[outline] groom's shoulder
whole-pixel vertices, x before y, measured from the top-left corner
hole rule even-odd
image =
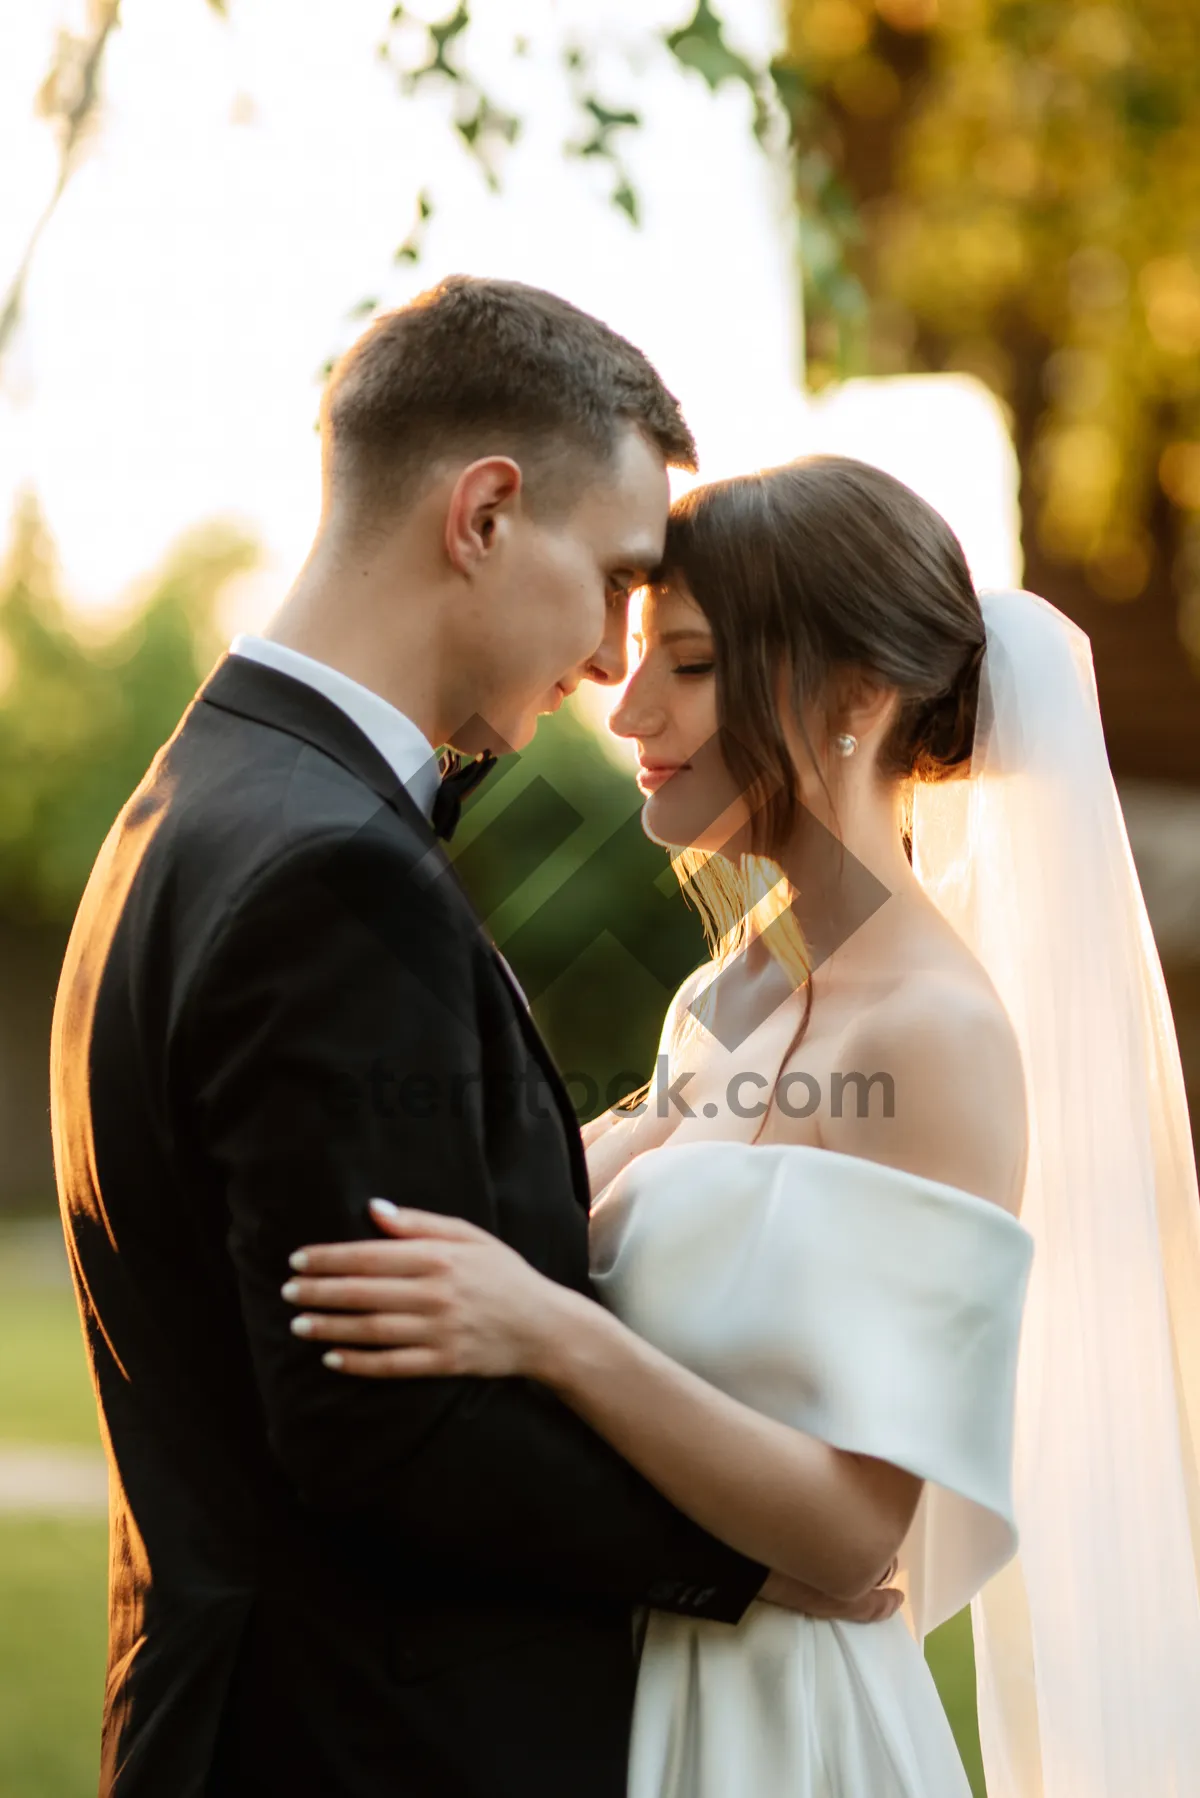
[[[369,892],[379,882],[396,892],[422,883],[428,901],[447,903],[452,882],[430,878],[445,862],[414,806],[392,803],[334,757],[298,737],[196,707],[132,800],[126,830],[137,836],[139,809],[150,817],[144,870],[179,924],[186,918],[202,932],[257,898],[275,902],[290,887],[299,901],[305,876],[317,877],[327,894],[331,881]]]
[[[407,804],[393,804],[357,772],[318,745],[258,720],[238,717],[202,704],[193,707],[165,752],[160,775],[165,806],[182,842],[223,859],[260,861],[322,841],[341,840],[369,831],[373,841],[397,854],[419,854],[427,845],[428,834]]]

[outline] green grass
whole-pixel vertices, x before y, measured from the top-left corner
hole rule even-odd
[[[65,1519],[0,1514],[0,1798],[93,1798],[97,1785],[99,1729],[105,1664],[107,1532],[103,1518]],[[26,1230],[0,1230],[0,1447],[9,1444],[65,1444],[99,1448],[96,1413],[74,1298],[51,1226],[33,1241]]]
[[[69,1287],[45,1286],[17,1287],[0,1278],[0,1441],[99,1446],[96,1412],[74,1297]]]
[[[102,1520],[64,1521],[0,1516],[0,1798],[91,1798],[95,1790],[98,1734],[105,1647],[106,1530]],[[20,1279],[26,1260],[6,1250],[0,1233],[0,1442],[99,1445],[96,1417],[73,1294],[60,1279]],[[985,1798],[975,1710],[974,1669],[969,1610],[965,1610],[926,1639],[926,1654],[965,1764],[975,1798]]]
[[[98,1748],[104,1672],[106,1625],[106,1526],[103,1520],[73,1521],[0,1516],[0,1798],[94,1798],[98,1775]]]

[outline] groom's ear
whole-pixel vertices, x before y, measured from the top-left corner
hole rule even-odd
[[[445,519],[445,549],[452,566],[468,578],[488,560],[520,498],[523,482],[521,467],[509,457],[495,456],[474,461],[460,472],[451,491]]]

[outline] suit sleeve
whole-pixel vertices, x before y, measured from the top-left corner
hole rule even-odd
[[[538,1586],[736,1622],[763,1582],[766,1570],[712,1538],[676,1510],[550,1392],[523,1380],[435,1379],[387,1382],[353,1381],[323,1368],[318,1350],[289,1332],[292,1310],[280,1296],[291,1251],[305,1243],[374,1236],[367,1208],[372,1196],[398,1194],[417,1208],[455,1212],[488,1229],[497,1229],[484,1140],[469,1108],[453,1127],[435,1107],[395,1103],[397,1080],[416,1082],[417,1093],[465,1090],[483,1077],[476,988],[482,941],[439,889],[397,851],[394,826],[377,823],[343,839],[300,848],[267,872],[231,913],[191,987],[180,1032],[190,1119],[228,1208],[230,1248],[272,1452],[303,1500],[323,1513],[384,1522],[378,1539],[394,1542],[398,1563],[413,1554],[502,1588]]]

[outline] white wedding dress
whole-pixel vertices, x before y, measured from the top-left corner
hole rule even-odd
[[[899,1560],[906,1605],[887,1621],[867,1624],[809,1618],[756,1602],[735,1628],[652,1611],[644,1638],[632,1736],[629,1798],[969,1798],[969,1784],[920,1644],[925,1633],[959,1610],[1016,1551],[1010,1469],[1018,1341],[1033,1239],[1012,1215],[976,1195],[815,1146],[750,1145],[754,1122],[741,1123],[727,1111],[713,1124],[698,1110],[657,1145],[654,1110],[612,1123],[591,1145],[593,1268],[600,1297],[638,1334],[744,1404],[829,1442],[901,1465],[927,1481]],[[788,1003],[737,1052],[739,1068],[769,1066],[772,1037],[789,1037],[795,1021]],[[727,1060],[710,1038],[706,1062]]]

